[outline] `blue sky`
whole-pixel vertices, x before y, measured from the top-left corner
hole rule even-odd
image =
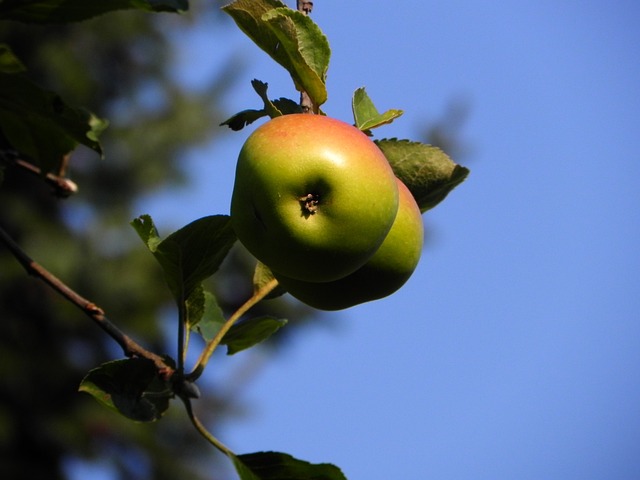
[[[416,139],[424,122],[436,120],[455,99],[468,103],[469,114],[459,133],[469,152],[459,160],[473,171],[468,180],[425,217],[428,244],[419,267],[407,285],[392,297],[332,315],[332,328],[312,328],[280,356],[266,359],[263,369],[238,400],[254,408],[249,418],[228,424],[218,436],[238,453],[275,449],[312,462],[330,462],[340,466],[350,480],[425,479],[451,480],[540,479],[623,480],[640,478],[640,273],[638,179],[640,175],[640,4],[634,1],[377,2],[316,0],[313,17],[327,35],[333,50],[325,112],[350,122],[350,95],[364,85],[379,109],[401,108],[406,114],[377,135]],[[217,53],[191,46],[181,61],[183,81],[198,85],[227,58],[240,52],[245,64],[227,101],[230,112],[260,105],[248,82],[255,77],[269,83],[271,96],[296,97],[287,75],[229,23],[228,28],[185,35],[184,42],[216,42]],[[195,185],[175,197],[149,198],[139,210],[176,227],[203,215],[228,212],[235,156],[249,131],[228,134],[206,151],[195,152],[189,160]],[[235,359],[220,358],[220,368],[233,368]]]

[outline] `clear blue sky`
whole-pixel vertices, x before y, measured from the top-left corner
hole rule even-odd
[[[365,86],[379,109],[402,108],[406,115],[378,135],[417,139],[420,125],[438,118],[452,99],[467,100],[470,114],[460,133],[470,152],[459,161],[472,169],[471,177],[425,218],[429,243],[417,272],[403,290],[387,299],[332,315],[338,328],[313,328],[281,356],[267,360],[261,373],[239,399],[253,408],[253,415],[216,433],[238,453],[275,449],[312,462],[331,462],[341,467],[350,480],[499,480],[633,480],[640,478],[640,273],[638,180],[640,176],[640,3],[633,1],[507,1],[389,2],[316,0],[313,17],[327,35],[333,50],[326,113],[350,121],[350,96],[357,87]],[[150,199],[138,211],[178,226],[206,214],[227,213],[235,158],[247,132],[235,133],[190,159],[196,187],[173,198]],[[181,70],[186,82],[201,83],[220,61],[241,51],[246,64],[227,103],[232,111],[260,105],[248,82],[254,77],[270,83],[271,96],[295,96],[288,77],[233,26],[226,29],[184,37],[185,42],[215,42],[216,50],[190,47]]]

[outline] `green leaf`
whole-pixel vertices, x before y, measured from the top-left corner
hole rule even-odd
[[[271,118],[285,114],[298,113],[302,112],[300,105],[294,101],[286,98],[282,98],[275,100],[269,100],[267,96],[267,90],[268,84],[254,79],[251,83],[255,90],[263,101],[264,108],[260,110],[250,109],[239,112],[220,124],[221,126],[228,125],[233,131],[238,131],[262,117],[267,116]]]
[[[283,114],[287,114],[302,113],[302,109],[300,105],[293,100],[286,98],[282,98],[276,99],[271,101],[276,108]]]
[[[182,12],[187,10],[189,6],[188,0],[100,0],[96,1],[84,0],[3,0],[0,4],[0,20],[13,20],[28,23],[44,24],[77,22],[110,12],[128,9],[134,9],[151,12]]]
[[[375,142],[385,155],[392,167],[397,177],[409,188],[422,212],[429,210],[441,202],[454,188],[465,180],[469,173],[467,168],[456,164],[440,149],[434,146],[406,140],[391,139],[375,140]]]
[[[258,95],[262,100],[264,105],[264,112],[271,118],[282,116],[282,112],[278,110],[276,106],[270,101],[267,95],[268,85],[267,83],[254,79],[251,83],[254,89]]]
[[[326,463],[320,464],[313,464],[305,461],[299,460],[288,454],[276,452],[259,452],[255,453],[233,456],[231,458],[241,480],[347,480],[339,468],[331,464]]]
[[[401,116],[404,112],[401,110],[392,109],[380,114],[374,105],[372,101],[366,92],[363,86],[354,92],[352,103],[352,110],[356,127],[365,132],[377,127],[390,123],[395,119]]]
[[[164,269],[170,288],[177,300],[186,299],[201,282],[216,272],[236,239],[235,234],[231,226],[230,217],[223,215],[215,215],[201,218],[176,231],[160,242],[154,254]]]
[[[195,287],[185,302],[186,314],[186,328],[193,329],[202,319],[205,307],[205,292],[202,284]]]
[[[157,247],[161,241],[158,232],[152,219],[147,213],[133,220],[131,224],[145,244],[149,250],[153,253],[156,251]]]
[[[262,316],[240,322],[236,324],[226,333],[221,342],[228,347],[227,354],[232,355],[238,352],[249,348],[267,339],[286,324],[288,320],[267,316]]]
[[[26,71],[26,67],[22,63],[13,53],[9,47],[5,44],[0,44],[0,72],[5,73],[11,74],[16,73],[21,73]]]
[[[326,79],[331,51],[326,37],[310,17],[298,11],[287,8],[281,8],[270,11],[263,16],[281,43],[279,48],[287,54],[286,61],[282,64],[290,74],[298,90],[307,92],[314,105],[319,106],[327,101]]]
[[[254,293],[258,292],[258,291],[268,283],[275,278],[271,270],[266,265],[261,262],[257,262],[253,277],[253,285]],[[278,285],[275,289],[266,296],[265,299],[270,299],[278,297],[287,292],[282,286]]]
[[[195,322],[190,322],[190,328],[198,332],[203,338],[207,342],[213,339],[218,332],[225,321],[224,313],[220,307],[215,296],[211,293],[207,291],[202,291],[202,311],[199,320]]]
[[[239,474],[240,480],[261,480],[261,478],[254,474],[249,467],[242,462],[236,455],[232,454],[228,454],[233,463],[237,473]]]
[[[233,131],[238,131],[257,120],[267,115],[266,110],[256,110],[248,109],[237,113],[231,117],[220,124],[222,126],[229,126]]]
[[[141,422],[151,422],[159,419],[169,407],[169,401],[174,396],[170,383],[160,378],[153,362],[143,358],[132,358],[108,362],[90,371],[81,382],[79,391],[88,393],[106,406],[133,420]]]
[[[74,150],[78,144],[73,139],[66,135],[58,125],[41,116],[31,116],[29,111],[25,110],[21,112],[13,111],[3,108],[6,104],[1,97],[10,90],[2,90],[5,83],[0,73],[0,130],[8,142],[15,150],[20,152],[20,157],[28,159],[40,168],[43,173],[56,172],[62,168],[65,155]]]
[[[24,67],[5,45],[0,52],[0,129],[12,147],[38,165],[44,173],[53,172],[57,173],[62,164],[63,157],[73,150],[78,144],[82,144],[102,155],[102,150],[98,138],[100,134],[106,127],[108,123],[83,109],[70,107],[55,93],[42,89],[30,80],[24,73]]]
[[[236,240],[235,233],[231,226],[230,217],[225,215],[215,215],[201,218],[176,231],[160,242],[152,253],[163,268],[166,281],[178,304],[184,302],[201,282],[215,273]]]
[[[292,10],[277,0],[237,0],[223,8],[234,20],[242,31],[257,45],[288,71],[298,91],[306,91],[314,104],[319,107],[327,100],[327,94],[325,82],[331,53],[327,39],[320,29],[311,18],[296,10]]]

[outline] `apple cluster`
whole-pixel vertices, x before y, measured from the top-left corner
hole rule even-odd
[[[420,259],[423,243],[423,227],[421,213],[410,191],[396,176],[381,150],[363,132],[351,125],[322,115],[292,114],[274,118],[256,129],[247,139],[239,154],[231,206],[231,218],[237,237],[252,255],[269,267],[282,286],[293,296],[312,307],[325,310],[338,310],[387,296],[396,291],[409,279]]]

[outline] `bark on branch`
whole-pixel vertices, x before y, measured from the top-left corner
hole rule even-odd
[[[0,243],[3,243],[23,267],[27,273],[40,279],[80,309],[120,345],[126,357],[141,357],[152,360],[162,378],[168,379],[173,375],[174,369],[166,363],[162,357],[145,349],[125,334],[107,318],[103,309],[80,295],[28,256],[6,231],[0,227]]]

